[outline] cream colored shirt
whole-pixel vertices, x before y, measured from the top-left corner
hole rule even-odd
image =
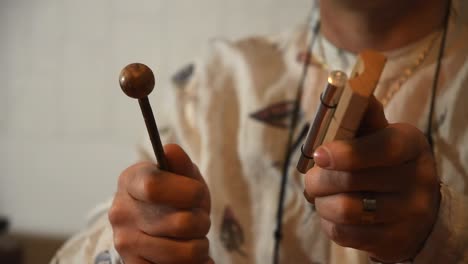
[[[303,27],[295,31],[273,36],[261,36],[235,41],[212,41],[209,52],[194,64],[193,72],[180,77],[175,90],[180,108],[171,125],[178,141],[197,163],[209,186],[212,199],[212,226],[209,234],[211,255],[217,263],[272,263],[273,235],[276,222],[277,201],[288,130],[286,129],[302,68],[296,56],[306,49],[305,44],[310,32]],[[468,29],[456,7],[452,12],[445,55],[442,62],[441,76],[437,91],[433,132],[438,172],[442,181],[442,199],[437,221],[431,234],[413,263],[468,263]],[[384,98],[390,89],[400,81],[402,85],[385,107],[385,113],[389,122],[407,122],[425,131],[427,125],[430,93],[440,40],[440,32],[435,32],[429,36],[404,48],[387,53],[388,61],[376,91],[377,98]],[[297,149],[291,165],[286,197],[281,252],[281,263],[346,263],[357,264],[370,262],[365,253],[352,249],[346,249],[333,244],[320,229],[319,217],[303,197],[303,176],[294,171],[298,155]],[[118,255],[113,248],[111,228],[104,209],[86,229],[75,236],[60,249],[51,263],[119,263]],[[318,102],[318,97],[326,81],[327,70],[322,67],[325,63],[329,69],[339,69],[349,72],[355,61],[355,55],[339,50],[319,35],[312,51],[318,62],[309,67],[302,103],[303,107],[299,128],[311,120]],[[426,48],[427,56],[414,68],[418,58]]]

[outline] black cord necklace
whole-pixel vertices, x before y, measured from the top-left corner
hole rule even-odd
[[[301,107],[301,102],[305,81],[307,74],[313,47],[316,41],[316,37],[320,27],[320,23],[316,22],[312,29],[312,33],[306,56],[304,62],[301,77],[298,86],[294,103],[292,118],[289,126],[288,139],[285,152],[285,157],[282,169],[282,173],[278,203],[276,228],[274,234],[274,242],[273,263],[278,264],[279,262],[280,243],[282,238],[282,222],[284,211],[284,201],[286,194],[286,188],[290,165],[293,152],[290,151],[293,144],[294,130],[295,132],[299,118],[299,114]]]
[[[301,100],[303,92],[305,80],[307,76],[308,68],[312,52],[320,27],[320,23],[318,20],[312,28],[312,35],[309,44],[307,53],[304,62],[301,77],[299,82],[295,99],[294,108],[289,128],[287,146],[285,152],[285,161],[282,168],[282,173],[278,203],[276,228],[274,234],[274,241],[273,264],[279,264],[280,245],[282,237],[282,222],[284,211],[284,202],[286,195],[286,187],[289,174],[289,169],[293,152],[290,151],[293,144],[293,139],[296,128],[299,121],[299,115],[301,107]],[[446,43],[447,33],[449,25],[450,12],[452,0],[448,0],[443,21],[443,28],[436,65],[434,73],[434,78],[432,84],[428,118],[426,132],[426,137],[434,153],[433,134],[432,136],[433,117],[435,110],[435,105],[436,95],[440,74],[442,59],[444,55]]]
[[[441,38],[436,67],[435,66],[434,77],[431,89],[431,96],[429,110],[427,125],[426,132],[426,136],[433,153],[434,153],[434,147],[432,131],[433,123],[433,117],[435,110],[435,106],[436,94],[439,80],[442,61],[445,51],[446,42],[450,19],[450,13],[452,4],[452,0],[448,0],[445,12],[443,23],[443,30]]]

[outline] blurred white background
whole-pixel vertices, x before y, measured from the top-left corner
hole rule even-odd
[[[84,226],[86,213],[96,205],[112,196],[119,173],[136,159],[135,145],[144,133],[144,126],[137,102],[128,98],[121,92],[117,82],[120,69],[130,62],[142,62],[154,69],[157,80],[157,87],[150,97],[158,122],[162,122],[165,114],[173,110],[169,91],[169,79],[172,73],[202,52],[209,40],[215,37],[235,39],[248,35],[280,32],[305,21],[313,0],[131,0],[0,0],[0,215],[9,216],[14,231],[66,236]]]

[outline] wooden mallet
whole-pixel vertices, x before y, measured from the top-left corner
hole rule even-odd
[[[145,122],[156,158],[161,170],[169,170],[168,164],[160,138],[158,130],[151,106],[148,99],[148,95],[154,90],[155,80],[154,75],[151,69],[146,65],[139,63],[132,63],[123,68],[120,74],[119,79],[120,87],[127,96],[137,99],[139,103]]]

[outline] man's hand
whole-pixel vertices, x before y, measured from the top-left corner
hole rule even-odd
[[[183,150],[176,145],[166,145],[165,150],[171,172],[162,171],[154,164],[147,162],[138,163],[125,170],[119,178],[118,189],[109,212],[109,219],[113,229],[115,247],[126,264],[132,264],[155,263],[159,264],[172,263],[186,263],[203,264],[214,263],[209,256],[209,242],[206,236],[210,227],[210,199],[208,189],[197,167]]]
[[[387,124],[380,104],[374,100],[371,104],[361,127],[361,131],[364,135],[355,139],[330,142],[319,147],[314,154],[316,166],[305,175],[305,195],[310,202],[314,202],[317,212],[320,216],[323,229],[329,237],[339,245],[358,249],[368,252],[372,258],[385,262],[397,262],[413,258],[421,248],[429,234],[436,219],[440,201],[439,183],[431,150],[423,133],[416,128],[406,124]],[[372,203],[366,212],[363,199],[376,200],[376,206],[374,211]]]

